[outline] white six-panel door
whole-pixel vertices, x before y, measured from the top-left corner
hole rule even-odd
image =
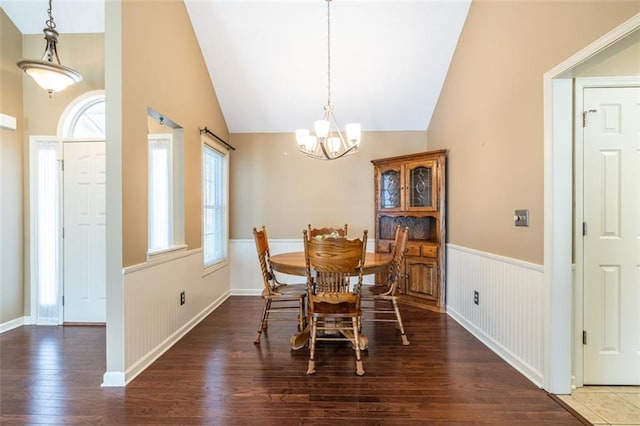
[[[64,322],[95,323],[104,323],[106,319],[106,305],[105,268],[106,256],[105,187],[106,183],[105,142],[64,142],[64,149],[64,287]]]
[[[584,87],[585,121],[583,155],[583,204],[586,233],[583,239],[584,261],[584,328],[586,332],[586,344],[584,348],[584,384],[640,385],[640,93],[640,87],[601,88]]]

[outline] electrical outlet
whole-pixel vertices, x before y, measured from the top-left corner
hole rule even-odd
[[[185,293],[185,291],[182,291],[180,294],[180,305],[184,305],[186,300]]]
[[[479,293],[478,291],[474,291],[474,299],[473,297],[474,304],[479,305]]]

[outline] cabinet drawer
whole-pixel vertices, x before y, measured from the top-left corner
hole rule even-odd
[[[391,242],[383,241],[379,241],[376,248],[376,252],[381,253],[391,253],[392,251],[392,244]]]
[[[408,244],[407,247],[406,252],[406,256],[420,256],[421,254],[421,249],[420,245],[416,245]]]
[[[421,247],[421,253],[422,257],[430,257],[435,258],[437,257],[438,249],[436,246],[429,246],[425,245]]]

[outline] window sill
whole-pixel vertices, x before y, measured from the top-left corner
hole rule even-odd
[[[229,261],[227,257],[217,263],[211,265],[205,266],[202,274],[202,278],[213,273],[229,265]]]
[[[179,254],[186,252],[187,246],[186,244],[179,244],[181,245],[176,245],[163,249],[156,250],[147,252],[147,262],[159,260],[167,260],[172,258]]]

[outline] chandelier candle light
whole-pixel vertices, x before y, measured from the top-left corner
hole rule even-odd
[[[361,128],[359,123],[351,123],[346,125],[346,140],[338,126],[334,114],[334,106],[331,102],[331,67],[330,28],[330,4],[332,0],[325,0],[327,4],[327,33],[328,63],[327,72],[328,82],[327,86],[328,90],[328,96],[327,105],[324,106],[324,113],[322,119],[315,122],[314,125],[315,135],[311,134],[308,129],[300,129],[296,130],[296,139],[299,147],[299,151],[315,159],[326,160],[334,160],[356,152],[361,140]]]
[[[82,76],[76,71],[68,67],[61,65],[56,48],[59,34],[55,29],[56,25],[52,15],[52,0],[49,0],[48,17],[50,18],[45,22],[47,26],[43,31],[45,36],[46,44],[45,51],[41,60],[22,60],[17,62],[17,66],[34,79],[39,86],[46,90],[51,98],[53,93],[61,91],[68,87],[82,80]]]

